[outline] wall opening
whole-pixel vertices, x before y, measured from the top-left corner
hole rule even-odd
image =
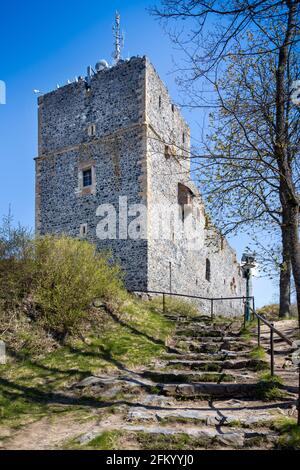
[[[208,282],[211,282],[211,263],[209,259],[206,259],[206,270],[205,277]]]
[[[94,137],[96,134],[96,124],[92,124],[88,126],[88,136],[90,137]]]
[[[83,180],[83,187],[86,188],[92,186],[92,168],[88,168],[88,169],[83,170],[82,174]]]
[[[183,223],[185,219],[185,218],[191,214],[192,212],[192,207],[194,195],[190,189],[181,183],[179,183],[178,186],[178,203],[180,207],[182,219]]]
[[[88,230],[88,225],[86,224],[81,224],[80,227],[80,237],[82,238],[86,238]]]

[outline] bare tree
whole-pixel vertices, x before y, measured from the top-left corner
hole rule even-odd
[[[286,294],[282,299],[282,312],[288,308],[290,269],[291,264],[297,295],[298,309],[300,313],[300,259],[299,236],[299,197],[297,191],[299,180],[297,161],[299,136],[299,110],[292,102],[292,82],[300,76],[297,62],[299,51],[299,0],[270,1],[266,0],[202,1],[191,1],[164,0],[160,9],[155,7],[152,11],[168,24],[175,19],[175,29],[169,29],[172,38],[185,54],[185,62],[180,71],[181,82],[189,92],[191,107],[212,107],[216,110],[212,117],[214,132],[202,152],[196,152],[195,160],[201,161],[198,172],[205,173],[208,190],[207,198],[215,218],[226,233],[250,224],[259,227],[274,223],[280,227],[282,240],[281,290]],[[203,82],[213,87],[216,96],[213,100],[202,92]]]

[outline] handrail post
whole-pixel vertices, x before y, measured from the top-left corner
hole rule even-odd
[[[255,320],[255,297],[253,296],[252,300],[253,314],[253,320]]]
[[[260,347],[261,343],[261,322],[259,317],[257,317],[258,323],[257,327],[258,329],[258,347]]]
[[[163,294],[163,314],[167,313],[166,312],[166,304],[165,299],[166,301],[165,296],[165,294]]]
[[[211,320],[214,320],[214,299],[211,299]]]
[[[299,376],[298,393],[298,418],[297,423],[299,427],[300,425],[300,364],[298,368],[299,370]]]
[[[270,344],[271,362],[271,375],[273,378],[274,374],[274,336],[273,327],[273,323],[271,324],[270,335]]]

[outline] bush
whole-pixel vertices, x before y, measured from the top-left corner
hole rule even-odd
[[[46,236],[35,241],[35,275],[33,299],[39,308],[41,317],[45,327],[63,337],[69,332],[74,329],[84,315],[84,313],[95,298],[100,297],[106,301],[112,301],[123,288],[119,266],[110,265],[108,257],[97,253],[94,246],[88,242],[70,238],[64,236],[60,237]]]
[[[0,335],[12,335],[18,321],[22,323],[23,316],[34,321],[47,331],[54,333],[57,339],[64,338],[66,334],[77,327],[89,306],[95,298],[100,298],[105,302],[113,304],[124,297],[124,293],[121,273],[119,267],[111,264],[108,255],[97,253],[93,244],[64,236],[47,236],[38,238],[34,240],[28,230],[20,226],[14,227],[12,223],[12,216],[7,215],[0,226]],[[17,338],[21,337],[22,332],[18,331]]]
[[[15,310],[23,300],[28,293],[32,280],[33,269],[32,244],[32,239],[31,234],[27,229],[20,226],[13,227],[13,220],[10,214],[3,218],[0,228],[0,310],[6,312],[11,312]]]
[[[279,314],[279,305],[277,304],[271,304],[263,307],[258,310],[258,313],[266,318],[271,321],[273,320],[275,321],[280,319]],[[291,318],[297,318],[298,316],[297,305],[295,304],[291,304],[290,309],[290,314]]]

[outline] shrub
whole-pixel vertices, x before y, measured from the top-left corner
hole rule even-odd
[[[45,327],[64,338],[68,332],[75,328],[83,316],[85,311],[96,297],[100,297],[107,301],[111,301],[122,289],[121,273],[119,267],[110,264],[108,256],[97,253],[94,246],[86,241],[82,241],[64,236],[60,237],[46,236],[35,240],[35,277],[33,298],[40,310],[40,314]]]
[[[6,312],[13,312],[28,293],[32,282],[33,268],[33,260],[32,253],[33,247],[31,233],[27,229],[20,226],[14,227],[11,214],[3,218],[0,228],[0,310]]]

